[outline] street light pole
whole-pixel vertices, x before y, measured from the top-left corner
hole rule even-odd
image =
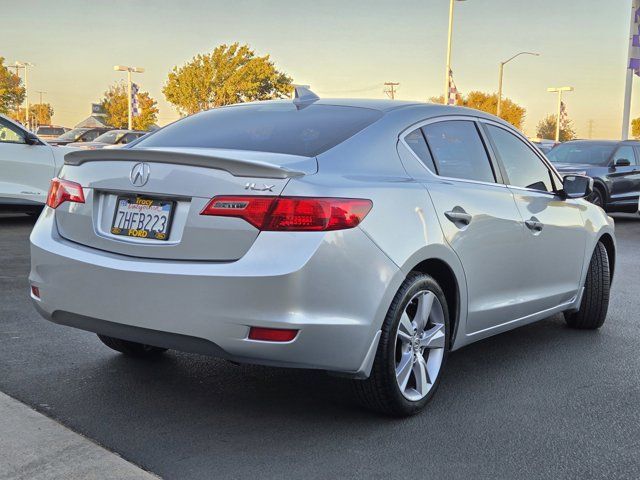
[[[451,58],[453,26],[454,6],[454,1],[465,1],[463,0],[450,0],[449,17],[448,33],[447,50],[446,58],[445,81],[445,87],[443,103],[447,105],[449,96],[450,84]]]
[[[558,93],[557,116],[556,120],[556,124],[555,141],[559,143],[560,137],[560,127],[561,113],[563,92],[567,92],[575,90],[574,88],[569,86],[563,87],[556,87],[548,88],[547,91],[553,93]]]
[[[36,66],[29,62],[20,62],[16,61],[14,65],[17,73],[18,68],[24,68],[25,94],[26,107],[25,116],[25,122],[28,130],[30,127],[29,101],[28,84],[28,67]]]
[[[503,78],[504,66],[505,65],[517,57],[521,55],[526,55],[539,56],[539,53],[522,51],[518,53],[507,60],[500,63],[499,70],[499,85],[498,90],[497,111],[496,115],[499,117],[501,116],[502,106]]]
[[[132,90],[131,73],[142,73],[146,70],[141,67],[134,67],[119,65],[114,66],[115,71],[127,71],[127,79],[128,113],[128,129],[132,131]]]

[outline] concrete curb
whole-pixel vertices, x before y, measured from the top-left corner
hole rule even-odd
[[[139,480],[157,480],[158,477],[128,462],[116,454],[107,450],[81,435],[76,433],[5,394],[0,393],[0,480],[46,480],[50,479],[83,480],[120,480],[124,479]]]

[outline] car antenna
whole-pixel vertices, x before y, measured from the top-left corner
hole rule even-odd
[[[319,96],[310,90],[310,85],[294,85],[294,94],[293,103],[300,108],[316,101],[319,100]]]

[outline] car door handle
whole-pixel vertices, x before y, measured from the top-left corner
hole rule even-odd
[[[525,225],[531,230],[534,232],[540,232],[543,230],[544,224],[536,219],[537,218],[533,217],[530,219],[525,221]]]
[[[455,207],[453,210],[445,212],[445,216],[452,222],[457,225],[460,224],[465,225],[469,225],[472,219],[472,215],[467,213],[463,209],[459,207]]]

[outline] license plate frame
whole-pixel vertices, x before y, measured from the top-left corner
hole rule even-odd
[[[176,202],[165,198],[141,195],[119,195],[116,199],[116,203],[110,229],[110,233],[114,235],[143,240],[148,240],[167,241],[169,238],[176,207]],[[121,201],[128,201],[127,206],[134,204],[140,204],[140,201],[145,202],[151,202],[146,206],[160,206],[163,210],[168,204],[169,208],[167,218],[166,227],[163,231],[150,229],[121,228],[117,226],[116,222],[120,209]],[[147,215],[149,214],[145,212],[138,212]]]

